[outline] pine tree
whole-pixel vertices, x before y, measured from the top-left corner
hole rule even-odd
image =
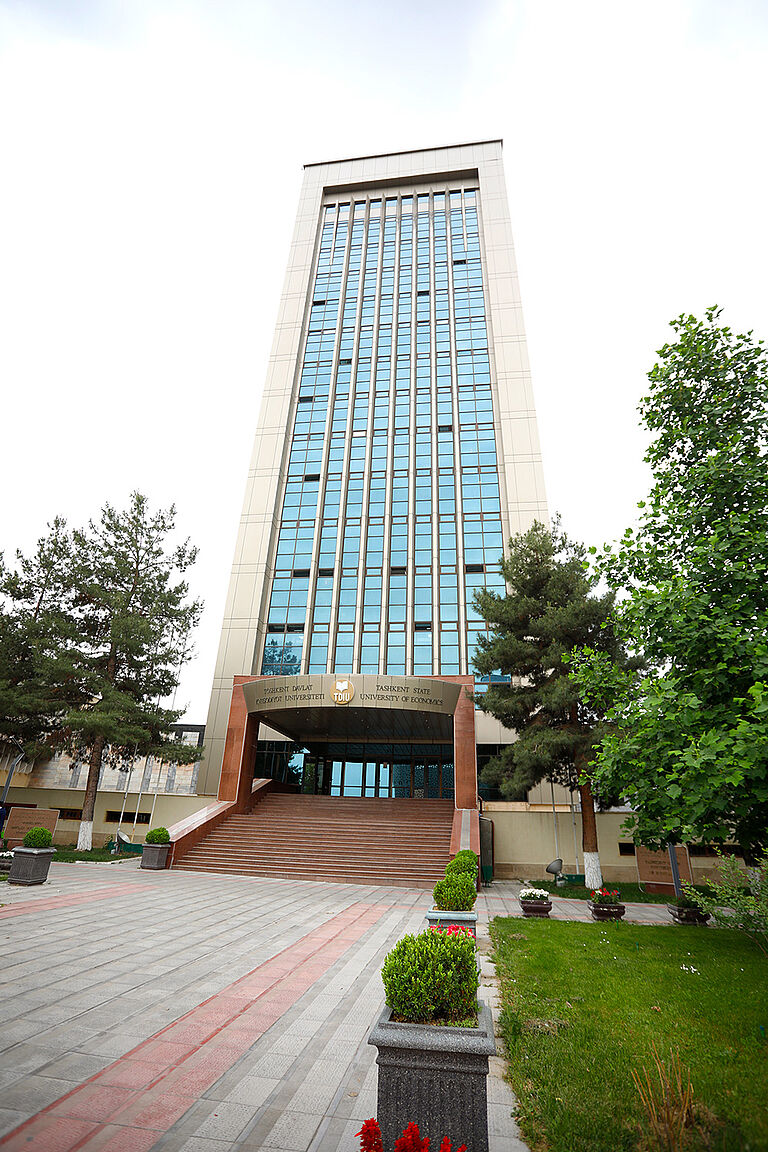
[[[586,703],[568,674],[568,653],[587,644],[623,666],[629,662],[609,623],[614,594],[595,595],[596,578],[585,567],[585,549],[562,533],[557,522],[551,529],[537,522],[529,530],[510,539],[508,555],[501,560],[501,569],[509,589],[505,596],[484,588],[475,594],[475,607],[492,627],[491,637],[479,639],[473,662],[477,673],[488,677],[497,672],[511,677],[511,683],[491,682],[486,692],[475,695],[478,705],[517,733],[517,738],[483,769],[483,782],[497,785],[507,798],[520,798],[544,778],[580,792],[586,886],[596,888],[602,885],[593,794],[587,769],[595,746],[599,742],[604,716],[599,709]]]
[[[76,761],[89,764],[77,848],[90,850],[96,796],[102,766],[148,755],[180,763],[199,758],[200,750],[170,739],[170,730],[183,711],[160,706],[178,686],[181,667],[191,656],[189,636],[201,613],[201,602],[188,600],[188,585],[181,577],[196,559],[196,549],[187,542],[169,547],[168,538],[174,529],[175,507],[150,513],[145,496],[135,492],[124,512],[105,504],[98,521],[69,534],[63,521],[57,519],[31,561],[19,556],[18,571],[4,576],[0,589],[6,595],[6,611],[0,619],[0,729],[19,736],[38,750],[64,742]],[[16,651],[27,658],[13,679],[9,674]]]
[[[77,666],[78,629],[74,611],[74,591],[68,578],[72,556],[72,537],[63,519],[57,517],[49,526],[48,534],[39,540],[35,551],[29,558],[17,552],[15,569],[10,570],[0,561],[0,734],[23,742],[27,760],[31,762],[43,755],[49,755],[57,742],[61,742],[63,719],[70,709],[85,706],[89,699]]]

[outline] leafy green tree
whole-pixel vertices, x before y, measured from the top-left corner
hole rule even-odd
[[[497,784],[506,797],[520,798],[542,779],[550,779],[580,792],[586,885],[595,888],[602,885],[593,794],[587,765],[602,734],[604,714],[599,704],[587,704],[569,675],[568,655],[575,647],[590,645],[619,668],[630,663],[609,622],[614,600],[613,594],[595,595],[596,577],[585,566],[585,549],[562,534],[557,523],[551,529],[537,522],[527,531],[512,538],[501,568],[509,589],[505,596],[484,588],[475,594],[475,606],[493,630],[488,639],[480,638],[473,661],[477,673],[487,676],[498,670],[512,678],[510,683],[491,682],[486,692],[475,696],[480,707],[517,732],[518,737],[483,769],[483,782]]]
[[[19,643],[28,657],[23,677],[4,681],[3,725],[27,725],[26,736],[65,740],[76,762],[87,762],[88,770],[78,848],[91,848],[94,807],[102,765],[150,754],[169,761],[188,762],[199,758],[200,750],[170,738],[170,728],[183,712],[160,706],[178,686],[181,667],[191,656],[189,636],[201,613],[201,602],[188,599],[188,585],[182,577],[197,556],[188,541],[173,547],[167,541],[174,528],[175,508],[150,513],[145,497],[135,492],[124,512],[105,504],[98,521],[70,534],[58,519],[31,561],[20,557],[17,573],[6,578],[9,627],[1,632],[0,668],[7,668]],[[55,690],[61,681],[67,690],[62,694]],[[42,562],[55,555],[55,566]]]
[[[732,856],[719,852],[718,877],[708,877],[708,885],[711,895],[705,895],[686,882],[684,886],[688,899],[704,912],[709,912],[715,925],[744,932],[768,956],[768,854],[756,861],[755,866],[745,872],[739,861]]]
[[[655,479],[637,527],[626,532],[616,548],[605,548],[597,567],[612,589],[627,591],[616,607],[616,627],[625,642],[646,654],[650,669],[638,680],[609,666],[599,652],[586,650],[575,660],[574,673],[587,698],[609,700],[612,726],[597,751],[593,771],[600,785],[624,795],[636,811],[629,825],[637,842],[660,848],[669,840],[737,841],[748,855],[768,847],[768,410],[768,363],[762,343],[719,324],[719,311],[710,308],[703,319],[683,315],[671,323],[677,338],[660,349],[640,411],[653,440],[646,455]]]

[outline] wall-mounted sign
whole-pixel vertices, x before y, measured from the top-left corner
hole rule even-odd
[[[460,685],[424,677],[381,676],[370,674],[358,674],[346,676],[323,674],[311,674],[302,676],[287,676],[267,677],[245,683],[243,689],[248,711],[262,713],[274,710],[301,709],[320,709],[353,702],[353,708],[392,709],[436,713],[453,716],[461,690]]]

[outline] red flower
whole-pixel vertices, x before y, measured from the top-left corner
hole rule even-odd
[[[421,1138],[418,1125],[412,1122],[408,1124],[400,1138],[395,1141],[395,1152],[428,1152],[429,1141],[428,1138]]]
[[[360,1145],[361,1152],[383,1152],[383,1147],[379,1125],[375,1119],[371,1118],[363,1123],[361,1131],[355,1134],[361,1138]]]
[[[422,1138],[417,1124],[410,1122],[402,1134],[395,1142],[395,1152],[429,1152],[429,1141],[428,1137]],[[361,1138],[360,1148],[361,1152],[383,1152],[383,1147],[379,1125],[375,1119],[371,1118],[363,1123],[361,1131],[355,1134]],[[445,1135],[440,1146],[439,1152],[454,1152],[450,1139]],[[455,1152],[467,1152],[466,1145],[461,1145]]]

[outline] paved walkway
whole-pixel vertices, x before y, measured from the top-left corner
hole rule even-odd
[[[52,866],[50,882],[39,888],[0,887],[0,946],[3,959],[0,1023],[0,1144],[5,1152],[225,1152],[263,1148],[287,1152],[353,1152],[361,1121],[375,1114],[376,1052],[365,1041],[383,1000],[379,970],[384,956],[404,932],[421,930],[430,894],[421,890],[140,870],[134,863]],[[492,1152],[525,1152],[511,1114],[515,1102],[496,1057],[488,1087]],[[519,914],[515,883],[497,883],[477,900],[481,926],[493,915]],[[567,919],[585,917],[583,902],[558,900],[556,914]],[[664,919],[666,910],[635,904],[627,918]],[[483,997],[495,1004],[491,965],[482,957]]]

